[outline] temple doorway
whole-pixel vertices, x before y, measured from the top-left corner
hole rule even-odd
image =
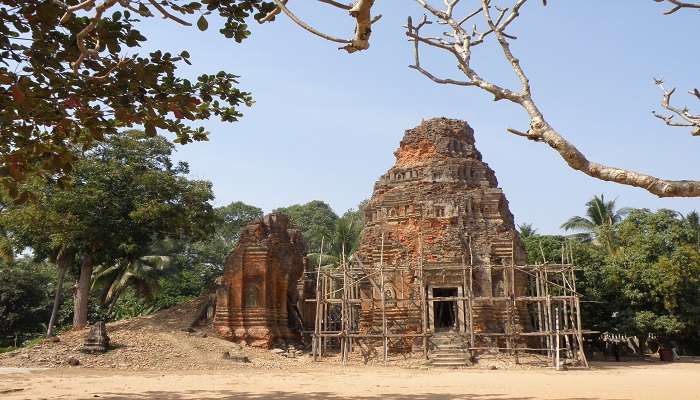
[[[454,331],[458,330],[457,301],[455,300],[433,301],[433,328],[435,332],[441,332]],[[458,287],[443,287],[441,288],[432,288],[432,298],[439,298],[458,297]]]

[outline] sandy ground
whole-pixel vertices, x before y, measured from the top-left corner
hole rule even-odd
[[[365,366],[362,355],[354,353],[348,366],[342,366],[337,356],[331,356],[318,363],[296,350],[284,354],[239,345],[217,338],[208,325],[189,332],[185,329],[203,299],[198,299],[152,315],[107,324],[113,347],[108,353],[96,355],[85,354],[80,351],[87,334],[86,330],[66,332],[57,339],[0,355],[0,400],[27,399],[207,399],[270,400],[367,399],[450,400],[454,399],[501,400],[557,399],[561,400],[682,399],[700,399],[700,358],[687,358],[669,365],[651,357],[646,361],[615,363],[593,363],[590,370],[555,371],[534,365],[542,364],[542,357],[521,358],[521,364],[516,366],[499,356],[481,356],[475,368],[446,370],[427,367],[421,356],[405,358],[400,355],[391,355],[387,367],[375,356]],[[79,359],[79,366],[69,366],[71,357]]]
[[[394,367],[342,367],[324,368],[321,363],[314,366],[300,366],[292,370],[261,370],[253,366],[225,371],[135,371],[108,369],[69,368],[43,369],[0,368],[0,398],[9,400],[20,399],[154,399],[177,400],[183,399],[290,400],[343,399],[372,399],[447,400],[456,399],[503,400],[556,399],[562,400],[653,399],[700,399],[700,359],[690,360],[666,365],[656,362],[594,363],[591,370],[573,370],[558,372],[547,369],[515,370],[419,370]]]

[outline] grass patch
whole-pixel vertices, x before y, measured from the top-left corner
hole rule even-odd
[[[0,354],[9,352],[17,350],[21,348],[29,348],[41,343],[44,339],[43,335],[38,337],[34,338],[24,341],[21,345],[16,347],[14,346],[0,347]]]

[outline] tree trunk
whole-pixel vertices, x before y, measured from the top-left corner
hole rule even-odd
[[[74,296],[74,308],[73,329],[80,329],[87,326],[88,308],[88,304],[90,293],[90,286],[93,269],[93,266],[91,256],[85,255],[82,261],[79,280]]]
[[[62,301],[64,279],[67,268],[67,262],[62,258],[57,260],[58,272],[58,280],[55,293],[54,301],[50,318],[48,325],[46,336],[49,337],[53,336],[53,328],[56,321],[57,313],[60,305]]]

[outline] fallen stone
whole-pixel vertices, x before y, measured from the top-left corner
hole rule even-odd
[[[72,366],[76,366],[80,365],[80,363],[79,359],[73,356],[69,356],[66,360],[67,364],[68,364]]]
[[[278,354],[285,353],[285,350],[278,348],[273,348],[275,349],[271,349],[270,352],[274,354]]]
[[[229,360],[233,362],[246,363],[250,363],[251,361],[247,356],[235,355],[231,355],[229,358]]]

